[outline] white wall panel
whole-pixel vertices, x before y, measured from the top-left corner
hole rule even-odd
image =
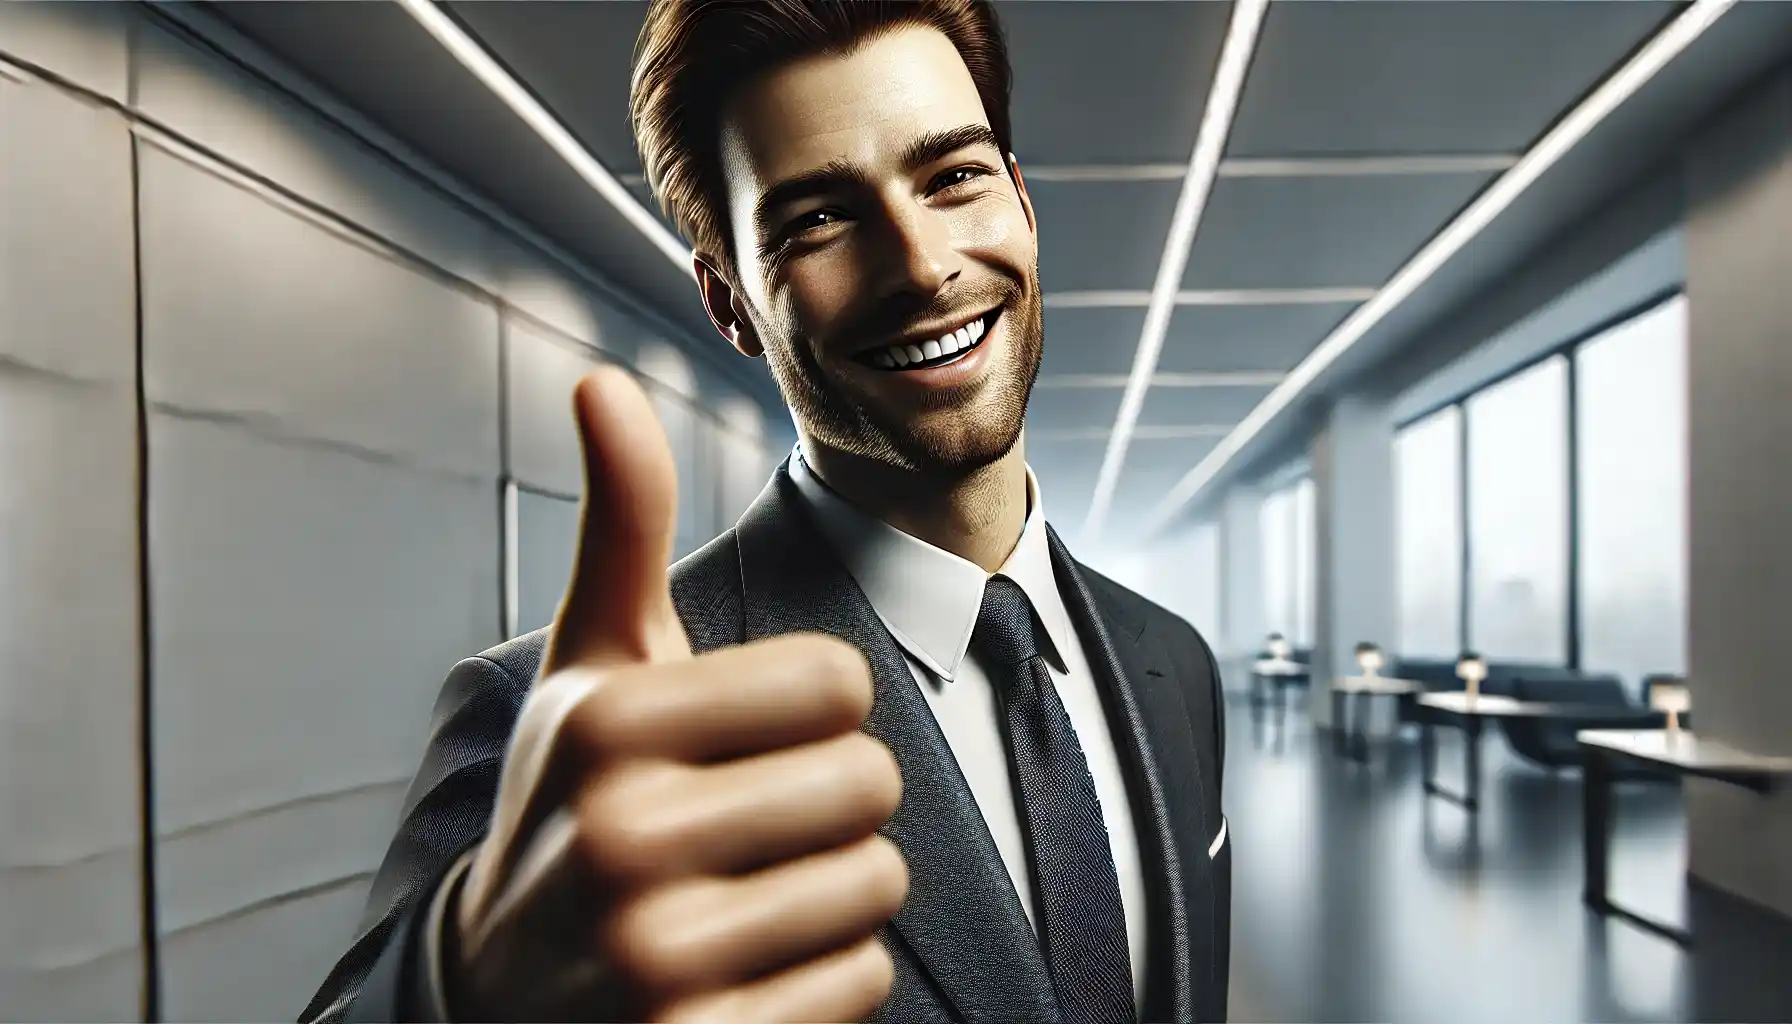
[[[116,386],[77,385],[0,366],[0,1020],[126,1020],[138,1016],[140,983],[139,630],[135,416],[132,392]]]
[[[177,955],[179,930],[216,931],[202,922],[356,871],[372,871],[392,833],[402,786],[419,764],[430,708],[451,665],[499,639],[498,503],[494,484],[413,471],[331,450],[267,442],[232,426],[157,416],[151,421],[151,532],[156,790],[161,912],[170,938],[165,966],[171,1018],[275,1019],[295,1012],[351,935],[354,913],[338,914],[324,927],[283,929],[276,940],[218,955]]]
[[[90,380],[131,381],[135,374],[134,293],[131,218],[130,136],[123,119],[110,110],[40,80],[15,81],[0,75],[0,359],[15,359],[37,368]],[[7,34],[0,19],[0,48],[7,46]]]
[[[164,936],[162,951],[164,969],[163,1020],[189,1022],[234,1022],[296,1019],[347,944],[360,915],[370,879],[355,878],[333,887],[270,902],[197,927]],[[335,942],[318,942],[317,936],[332,936]]]
[[[524,491],[518,493],[517,506],[518,589],[517,634],[526,633],[551,623],[570,577],[576,547],[579,522],[578,502],[557,499]]]
[[[311,111],[218,58],[147,22],[139,33],[135,51],[138,110],[199,145],[462,278],[494,290],[487,257],[492,246],[488,225],[359,141],[329,125]]]
[[[597,353],[536,326],[519,316],[505,317],[507,363],[508,467],[511,477],[524,484],[566,495],[581,494],[583,486],[582,458],[572,403],[573,388],[580,378],[603,362]]]
[[[253,418],[259,429],[342,444],[495,479],[498,465],[497,390],[497,313],[489,303],[420,270],[375,253],[153,146],[143,147],[141,172],[146,386],[152,401],[217,415]]]
[[[151,423],[151,515],[158,827],[166,833],[299,798],[404,777],[415,771],[431,707],[449,667],[498,641],[498,505],[493,487],[451,477],[413,473],[332,451],[269,443],[227,426],[157,416]]]
[[[115,3],[68,3],[35,0],[0,4],[0,53],[35,65],[108,98],[123,102],[128,88],[128,34],[130,20],[135,16],[134,5]]]

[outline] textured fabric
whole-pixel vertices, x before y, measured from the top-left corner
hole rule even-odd
[[[788,476],[781,469],[735,528],[672,567],[673,601],[697,652],[798,630],[832,633],[858,646],[872,666],[878,692],[865,730],[890,744],[904,773],[903,804],[885,830],[910,863],[910,898],[880,938],[896,963],[893,989],[873,1021],[1053,1021],[1058,1008],[1035,940],[969,793],[896,645],[842,567],[819,544]],[[1221,691],[1207,646],[1185,621],[1075,562],[1053,534],[1050,553],[1065,604],[1102,688],[1134,801],[1153,941],[1141,1019],[1225,1021],[1231,843],[1211,860],[1204,854],[1222,824],[1219,761],[1223,751]],[[419,1019],[407,1000],[423,913],[447,869],[487,828],[505,747],[541,658],[548,632],[540,629],[457,665],[443,689],[426,755],[369,898],[364,925],[300,1019],[389,1022]]]
[[[1116,871],[1093,778],[1071,722],[1057,694],[1042,652],[1043,629],[1025,592],[1009,578],[998,576],[989,579],[971,644],[1000,669],[991,673],[1002,686],[1003,728],[1008,739],[1028,840],[1041,942],[1065,1018],[1069,1024],[1116,1024],[1136,1018],[1125,923]]]
[[[1037,904],[995,688],[984,660],[968,648],[990,574],[976,564],[905,533],[855,507],[831,490],[805,465],[799,448],[788,460],[795,491],[875,613],[895,639],[963,775],[1031,925],[1038,930]],[[998,572],[1023,589],[1043,625],[1052,679],[1082,746],[1096,788],[1119,882],[1136,1000],[1142,1001],[1149,952],[1148,905],[1132,803],[1110,719],[1084,643],[1071,625],[1051,551],[1040,490],[1029,471],[1027,517],[1019,539]]]

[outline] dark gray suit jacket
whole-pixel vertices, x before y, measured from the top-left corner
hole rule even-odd
[[[671,569],[672,597],[696,652],[796,631],[822,631],[850,641],[866,655],[875,677],[875,699],[864,730],[892,748],[905,781],[901,806],[883,830],[905,855],[912,881],[906,904],[881,935],[896,964],[895,983],[879,1017],[893,1021],[1056,1021],[1059,1014],[1039,945],[966,782],[898,647],[850,576],[819,537],[786,471],[781,468],[737,525]],[[1185,621],[1075,562],[1054,533],[1049,538],[1055,574],[1102,694],[1130,791],[1149,906],[1149,951],[1143,1020],[1226,1020],[1232,844],[1208,852],[1222,828],[1223,707],[1218,673],[1207,645]],[[363,929],[300,1019],[403,1021],[421,919],[441,876],[487,829],[505,748],[544,651],[544,629],[515,639],[454,667],[437,704],[425,759],[409,793],[401,825],[373,884]]]

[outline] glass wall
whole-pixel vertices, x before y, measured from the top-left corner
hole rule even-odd
[[[1466,401],[1469,559],[1469,630],[1473,646],[1486,657],[1512,661],[1561,662],[1567,660],[1568,544],[1568,378],[1566,358],[1556,356],[1487,389]]]
[[[1646,674],[1685,672],[1687,560],[1686,305],[1678,296],[1532,364],[1400,429],[1395,438],[1399,652],[1412,657],[1449,657],[1468,647],[1498,660],[1554,663],[1619,675],[1634,685]]]
[[[1397,650],[1410,657],[1454,658],[1462,650],[1461,623],[1462,593],[1461,412],[1452,405],[1401,430],[1395,437],[1395,459],[1398,615]]]
[[[1653,672],[1685,673],[1687,561],[1687,428],[1686,305],[1679,298],[1586,343],[1576,351],[1579,551],[1578,555],[1581,662],[1591,668],[1619,672],[1632,680]]]

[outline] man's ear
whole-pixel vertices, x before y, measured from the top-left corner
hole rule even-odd
[[[1014,154],[1010,153],[1007,158],[1012,179],[1015,183],[1020,200],[1033,233],[1037,236],[1037,223],[1035,213],[1019,166],[1018,159]]]
[[[706,312],[719,333],[744,355],[751,358],[760,356],[764,350],[745,313],[744,304],[737,292],[712,258],[696,252],[693,256],[693,266]]]

